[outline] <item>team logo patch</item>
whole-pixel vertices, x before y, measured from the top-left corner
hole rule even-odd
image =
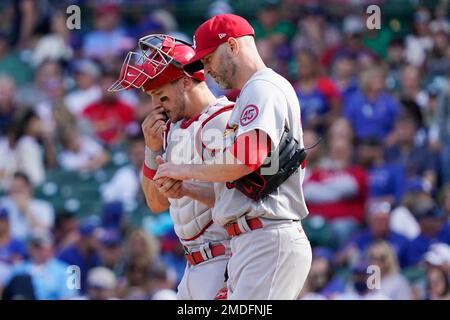
[[[243,126],[245,126],[249,124],[255,120],[259,114],[259,110],[257,106],[253,105],[249,105],[245,107],[241,115],[240,120],[240,124]]]
[[[227,122],[226,128],[223,135],[225,137],[232,133],[233,133],[238,129],[238,125],[236,124],[232,125],[234,126],[229,126],[229,125]]]

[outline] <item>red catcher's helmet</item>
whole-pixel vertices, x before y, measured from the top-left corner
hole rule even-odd
[[[187,64],[194,55],[196,51],[188,43],[167,35],[157,34],[143,37],[139,41],[139,47],[142,53],[132,52],[128,53],[122,66],[119,78],[107,91],[113,92],[133,88],[141,88],[145,91],[152,90],[178,79],[185,75],[189,76],[200,81],[205,81],[203,69],[192,74],[187,73],[183,70],[183,66]]]

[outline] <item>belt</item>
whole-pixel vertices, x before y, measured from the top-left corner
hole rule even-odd
[[[191,265],[196,265],[215,257],[220,256],[225,254],[226,252],[225,246],[221,244],[214,244],[216,245],[211,245],[209,246],[209,250],[202,250],[204,251],[202,256],[202,251],[197,251],[188,253],[187,251],[186,256],[186,257],[188,261]]]
[[[242,228],[240,228],[238,220],[237,222],[233,222],[226,225],[226,230],[227,232],[230,237],[234,237],[239,235],[249,230],[242,230]],[[246,224],[247,224],[249,229],[252,230],[263,228],[263,224],[261,220],[258,218],[253,218],[246,220]]]

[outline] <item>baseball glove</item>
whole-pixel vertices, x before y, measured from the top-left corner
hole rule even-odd
[[[268,155],[262,166],[257,170],[233,182],[232,185],[246,196],[255,201],[265,197],[274,191],[296,171],[305,160],[307,153],[305,148],[299,148],[298,140],[294,139],[289,129],[285,128],[279,144],[276,150],[268,154]],[[266,169],[276,165],[278,165],[278,170],[275,174],[269,175],[260,174]]]

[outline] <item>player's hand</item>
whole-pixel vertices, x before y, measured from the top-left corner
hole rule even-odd
[[[154,181],[158,191],[164,196],[168,198],[178,199],[183,197],[182,190],[182,181],[173,179],[171,178],[161,178]]]
[[[183,165],[178,165],[171,162],[165,162],[159,155],[156,159],[156,160],[159,164],[156,175],[154,176],[154,180],[158,180],[157,179],[166,177],[167,178],[171,178],[177,180],[184,180],[188,179],[188,173]]]
[[[153,151],[156,152],[160,151],[163,145],[163,134],[166,130],[166,116],[163,108],[159,106],[152,110],[149,114],[144,120],[141,126],[144,136],[146,145]]]

